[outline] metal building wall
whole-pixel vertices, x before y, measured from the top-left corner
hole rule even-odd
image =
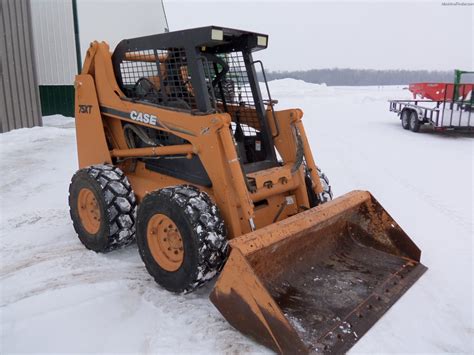
[[[33,33],[36,55],[36,62],[41,102],[42,115],[62,114],[68,116],[74,116],[74,89],[73,84],[77,69],[73,13],[73,0],[33,0],[31,4]]]
[[[34,63],[34,54],[32,34],[30,0],[0,0],[0,126],[0,132],[5,132],[14,129],[42,125],[39,96]]]
[[[113,0],[105,1],[77,0],[78,21],[80,44],[80,54],[83,59],[91,42],[95,40],[100,41],[104,41],[108,43],[112,52],[119,42],[124,39],[137,37],[166,32],[169,30],[164,7],[162,1],[158,0],[137,0],[129,1]]]
[[[132,1],[114,0],[103,1],[87,0],[33,0],[31,4],[33,33],[36,53],[36,62],[42,111],[43,115],[60,114],[67,116],[74,116],[74,77],[82,65],[81,60],[89,47],[90,42],[96,40],[108,42],[112,50],[121,39],[165,32],[168,28],[164,7],[161,0],[136,0]]]

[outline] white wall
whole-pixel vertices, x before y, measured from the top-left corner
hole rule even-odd
[[[32,28],[34,43],[36,68],[39,85],[72,85],[77,69],[77,62],[75,52],[75,44],[72,5],[72,1],[68,0],[31,0],[31,6]]]
[[[77,0],[77,5],[81,54],[82,62],[90,43],[95,40],[108,42],[113,52],[113,50],[120,40],[130,38],[165,32],[168,26],[161,0]],[[72,5],[72,0],[31,0],[32,21],[37,73],[39,85],[72,85],[77,71],[77,65]]]
[[[166,22],[166,18],[161,0],[103,0],[99,1],[95,0],[77,0],[80,36],[81,54],[81,58],[84,58],[86,52],[91,42],[95,40],[108,42],[112,52],[116,45],[123,39],[137,37],[159,33],[163,33],[168,26]]]

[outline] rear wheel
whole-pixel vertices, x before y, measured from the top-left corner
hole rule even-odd
[[[410,111],[408,110],[403,110],[401,114],[401,123],[403,128],[407,130],[409,129]]]
[[[416,112],[415,111],[411,111],[409,119],[409,126],[410,130],[414,132],[418,132],[420,130],[420,126],[421,126],[419,119],[418,121],[418,116]]]
[[[325,174],[317,167],[318,174],[323,190],[323,192],[319,195],[315,193],[312,187],[312,180],[309,171],[306,172],[305,179],[308,196],[311,208],[332,200],[333,196],[332,189],[329,180]]]
[[[73,177],[69,189],[69,198],[70,214],[74,228],[81,242],[89,249],[99,252],[106,252],[130,244],[135,238],[136,199],[128,180],[121,170],[110,165],[97,165],[78,170]]]
[[[162,189],[146,195],[139,207],[137,218],[137,242],[141,257],[148,271],[154,278],[156,282],[166,289],[173,292],[189,292],[199,287],[212,278],[220,271],[227,257],[227,244],[225,226],[217,207],[210,199],[207,194],[192,186],[185,185]]]

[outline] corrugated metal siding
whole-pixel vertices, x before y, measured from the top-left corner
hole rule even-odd
[[[31,4],[33,32],[36,51],[36,61],[39,85],[43,86],[58,85],[73,85],[74,77],[77,72],[77,58],[75,45],[73,7],[72,0],[34,0]],[[77,0],[79,23],[79,35],[81,43],[81,57],[83,58],[91,42],[95,40],[106,41],[110,45],[112,51],[121,39],[166,32],[168,26],[162,2],[158,0],[134,0],[133,5],[127,1],[103,1]]]
[[[31,2],[33,33],[36,52],[36,62],[39,85],[73,85],[74,79],[77,72],[72,2],[71,0],[35,0]]]
[[[132,8],[130,2],[121,0],[107,1],[77,0],[79,33],[81,44],[80,54],[76,52],[73,0],[32,0],[31,5],[33,35],[35,47],[35,60],[40,96],[42,115],[62,114],[66,116],[74,116],[74,91],[73,82],[78,69],[78,55],[84,57],[90,42],[94,40],[104,40],[110,44],[112,50],[119,41],[126,38],[156,33],[161,33],[167,30],[167,23],[162,2],[158,0],[134,0]]]
[[[30,2],[26,0],[0,0],[0,56],[0,131],[4,132],[14,129],[42,125],[38,88],[34,64],[34,54],[32,38]]]

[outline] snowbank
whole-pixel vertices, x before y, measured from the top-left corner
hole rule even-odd
[[[50,116],[44,116],[43,119],[43,126],[49,127],[70,128],[74,128],[74,118],[72,117],[67,117],[60,115],[52,115]]]
[[[327,87],[326,84],[313,84],[300,80],[287,78],[283,79],[273,80],[268,82],[270,87],[272,97],[300,97],[310,95],[319,95],[317,96],[326,95],[331,95],[334,91],[334,87]],[[265,96],[266,91],[264,83],[261,87],[262,92]]]

